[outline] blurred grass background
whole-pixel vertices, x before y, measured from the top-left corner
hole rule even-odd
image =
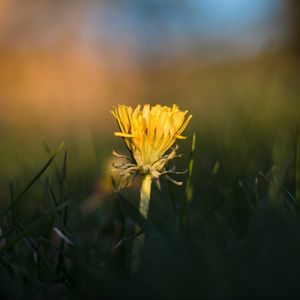
[[[127,151],[121,141],[112,136],[117,127],[109,110],[113,105],[122,104],[134,105],[146,103],[172,105],[174,102],[194,115],[187,131],[188,139],[179,145],[184,157],[175,163],[179,170],[188,166],[192,132],[197,134],[192,183],[194,194],[190,207],[191,232],[198,255],[185,253],[177,240],[173,248],[184,252],[177,271],[170,277],[174,267],[166,262],[165,271],[152,282],[146,277],[160,272],[148,262],[142,287],[160,286],[161,294],[156,289],[153,295],[176,295],[233,296],[249,294],[259,296],[297,294],[296,249],[299,249],[299,228],[293,222],[295,207],[287,202],[296,200],[296,135],[300,112],[299,58],[300,54],[300,10],[298,1],[252,1],[248,0],[208,1],[147,1],[38,1],[0,0],[0,207],[3,211],[10,203],[11,187],[16,195],[28,184],[58,145],[63,141],[68,154],[67,198],[72,200],[68,224],[91,259],[101,260],[107,253],[116,232],[116,211],[110,176],[111,154],[112,148],[123,154]],[[65,157],[60,153],[55,161],[18,204],[17,209],[20,220],[26,224],[36,220],[47,210],[49,192],[48,175],[55,194],[64,194],[59,174]],[[163,196],[154,190],[154,221],[166,212],[174,217],[167,225],[160,225],[161,232],[172,238],[177,216],[173,209],[165,182]],[[120,295],[133,295],[140,281],[126,285],[113,275],[111,280],[102,278],[108,287],[100,290],[103,295],[113,293],[115,284],[120,284]],[[183,274],[197,274],[190,284],[178,284],[179,294],[170,288],[174,282],[183,278]],[[182,208],[184,199],[184,189],[172,187],[173,193]],[[74,282],[87,274],[82,265],[73,275]],[[138,183],[131,192],[125,191],[136,202]],[[44,273],[36,276],[43,282],[52,282]],[[169,278],[170,286],[159,284],[158,280]],[[192,267],[195,261],[204,269],[202,273]],[[6,220],[1,226],[4,232],[9,228],[10,221]],[[282,270],[291,274],[285,278],[277,279]],[[291,205],[292,215],[286,214],[286,205]],[[202,291],[197,289],[197,275],[200,279]],[[160,197],[170,200],[163,206]],[[35,268],[33,263],[25,266],[30,270]],[[272,210],[266,209],[267,203],[271,203]],[[82,295],[86,288],[79,285]],[[25,264],[21,255],[18,263]],[[262,226],[262,220],[265,215],[267,220]]]

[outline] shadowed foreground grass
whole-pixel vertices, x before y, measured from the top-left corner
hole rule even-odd
[[[112,297],[265,297],[299,296],[298,272],[300,265],[299,185],[293,183],[299,179],[300,136],[298,132],[296,149],[290,149],[292,154],[281,167],[263,171],[258,168],[254,177],[245,177],[243,172],[235,171],[236,165],[231,164],[231,175],[226,174],[225,161],[219,160],[213,165],[205,169],[205,179],[198,176],[196,152],[198,144],[189,160],[195,159],[192,181],[193,197],[182,188],[172,186],[163,180],[161,192],[153,187],[149,220],[145,220],[137,210],[138,190],[125,190],[120,193],[105,193],[98,189],[87,198],[81,199],[80,186],[70,188],[67,175],[69,162],[67,151],[61,146],[51,154],[47,147],[49,158],[23,188],[17,191],[12,183],[10,187],[11,202],[1,211],[0,268],[0,299],[70,299]],[[130,269],[130,257],[132,242],[137,236],[134,232],[135,222],[139,225],[146,237],[141,269],[134,276]],[[40,205],[33,205],[34,211],[29,214],[23,212],[37,196]],[[60,165],[54,162],[60,157]],[[242,163],[236,159],[236,164]]]

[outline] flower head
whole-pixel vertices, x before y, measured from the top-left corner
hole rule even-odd
[[[138,173],[144,176],[150,175],[152,179],[158,179],[160,175],[173,172],[170,170],[166,170],[166,165],[168,161],[176,156],[177,146],[170,151],[172,152],[165,154],[173,145],[177,139],[186,139],[182,134],[193,115],[187,115],[189,111],[181,111],[177,105],[170,107],[158,105],[151,106],[147,104],[142,107],[139,105],[134,109],[129,106],[121,105],[115,106],[111,112],[116,119],[119,125],[120,131],[115,133],[115,135],[123,138],[131,154],[131,159],[113,152],[113,154],[119,157],[126,158],[129,162],[114,167],[119,171],[122,178],[120,185],[122,187],[130,185],[133,177]]]

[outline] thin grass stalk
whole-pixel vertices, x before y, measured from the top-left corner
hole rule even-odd
[[[299,205],[300,203],[300,121],[299,119],[298,125],[296,139],[296,152],[295,171],[295,195],[296,201]]]
[[[11,210],[30,189],[34,184],[42,175],[48,168],[51,164],[57,155],[61,150],[63,148],[64,144],[62,143],[50,158],[41,169],[37,174],[29,183],[19,195],[12,201],[10,206],[0,215],[0,221],[8,212],[12,211]]]
[[[194,162],[194,154],[196,146],[196,133],[193,133],[192,139],[192,143],[190,153],[188,169],[188,176],[186,184],[185,194],[186,196],[186,200],[184,204],[183,211],[183,223],[185,227],[188,227],[188,213],[189,207],[193,197],[192,175],[193,174]]]
[[[66,199],[66,182],[65,184],[67,173],[67,151],[65,151],[63,164],[62,171],[61,179],[60,183],[61,187],[61,197],[60,203],[64,203]],[[65,249],[65,242],[62,238],[60,242],[60,247],[61,251],[59,254],[58,260],[56,268],[56,273],[59,274],[64,271],[65,267],[64,257],[63,252]],[[61,223],[63,227],[67,229],[68,223],[68,207],[66,206],[62,211],[60,216],[61,218]]]

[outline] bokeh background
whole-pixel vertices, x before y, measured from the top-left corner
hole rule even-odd
[[[197,134],[192,183],[195,195],[191,203],[191,221],[196,238],[204,263],[202,287],[207,289],[210,296],[222,295],[227,288],[242,296],[255,284],[257,295],[285,295],[288,286],[299,293],[295,261],[300,245],[295,242],[298,230],[290,228],[290,216],[283,213],[282,193],[292,200],[295,193],[295,158],[296,130],[300,114],[300,2],[296,0],[107,0],[63,0],[0,0],[0,209],[6,208],[13,190],[18,194],[49,158],[49,154],[63,141],[68,154],[67,198],[72,200],[74,212],[70,213],[69,230],[77,233],[88,254],[100,263],[102,253],[107,253],[117,222],[110,214],[112,189],[111,179],[112,148],[125,155],[127,151],[121,140],[112,135],[118,128],[110,112],[111,106],[119,104],[133,105],[146,103],[171,105],[175,103],[194,115],[186,133],[189,139],[178,142],[184,157],[173,162],[182,170],[188,166],[192,132]],[[29,224],[44,212],[46,206],[45,183],[49,174],[53,179],[64,161],[61,153],[51,167],[51,172],[42,177],[18,205],[21,223]],[[267,238],[252,234],[250,228],[258,218],[246,204],[251,197],[260,202],[262,211],[270,201],[274,206],[268,216],[268,225],[262,227],[267,233]],[[189,268],[186,275],[203,269],[194,270],[198,259],[192,262],[187,254],[189,264],[183,260],[181,266]],[[184,188],[173,187],[173,195],[184,200]],[[137,201],[137,182],[130,197]],[[263,286],[267,294],[259,294],[266,277],[271,281]],[[28,258],[15,255],[22,265]],[[294,256],[285,255],[287,248],[292,249]],[[278,279],[280,274],[289,274],[288,279]],[[195,295],[201,290],[195,280]],[[27,270],[36,270],[36,264],[32,263]],[[93,237],[94,232],[100,236],[96,244]],[[78,272],[79,281],[86,276]],[[101,226],[105,223],[106,235]],[[269,233],[274,243],[269,243]],[[234,254],[228,259],[228,251]],[[107,200],[108,208],[102,204]],[[164,192],[168,190],[163,182]],[[31,257],[31,249],[26,252]]]
[[[63,141],[70,157],[69,173],[90,192],[104,176],[108,176],[112,149],[127,152],[121,140],[114,138],[113,133],[117,128],[115,121],[109,111],[115,104],[159,103],[169,105],[175,103],[194,114],[188,130],[189,137],[193,131],[198,134],[197,149],[197,177],[207,175],[204,171],[212,169],[215,163],[221,160],[223,169],[230,178],[242,173],[255,175],[259,170],[269,170],[273,164],[283,164],[289,152],[293,151],[296,126],[299,115],[299,64],[300,46],[299,5],[297,1],[263,0],[186,0],[100,1],[0,0],[0,7],[0,179],[1,193],[7,198],[9,182],[24,183],[48,156],[44,149],[45,142],[52,149]],[[190,142],[184,142],[182,152],[189,152]],[[187,165],[187,157],[180,162],[183,168]]]
[[[69,150],[91,164],[95,163],[92,158],[103,153],[107,156],[114,145],[109,141],[116,126],[109,110],[114,104],[159,103],[170,105],[175,102],[183,109],[188,109],[194,116],[189,132],[200,131],[199,144],[209,134],[215,143],[225,143],[232,146],[232,138],[238,134],[242,122],[249,118],[253,121],[252,125],[258,126],[260,132],[266,132],[265,138],[272,140],[277,133],[295,123],[299,109],[299,4],[295,1],[265,0],[195,0],[179,1],[175,0],[81,1],[36,1],[0,0],[0,126],[1,134],[0,149],[1,179],[17,177],[23,160],[36,161],[41,151],[40,137],[44,136],[50,145],[62,141],[73,144]],[[265,142],[260,140],[256,148],[264,148]]]

